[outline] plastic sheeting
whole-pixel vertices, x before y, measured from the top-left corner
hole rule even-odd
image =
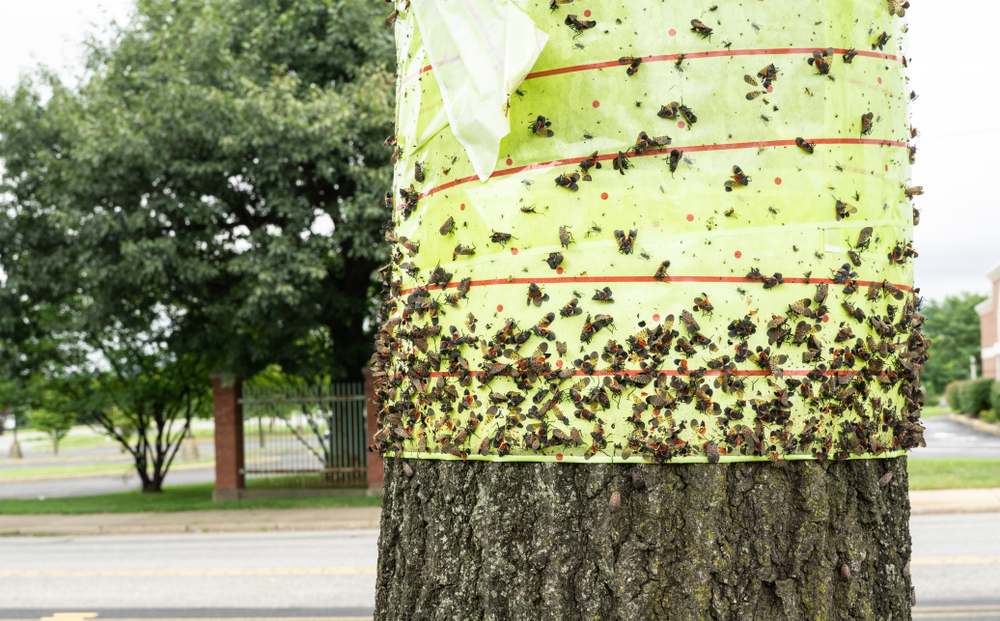
[[[768,0],[710,5],[642,0],[619,3],[517,2],[550,38],[534,67],[509,99],[510,134],[501,143],[496,169],[484,184],[459,141],[442,120],[444,103],[419,23],[404,11],[396,25],[399,54],[398,139],[402,153],[394,172],[394,236],[404,240],[386,277],[387,297],[378,359],[381,428],[375,446],[386,453],[410,457],[592,462],[655,461],[732,461],[896,456],[920,442],[918,375],[924,352],[912,293],[912,222],[905,66],[900,46],[905,20],[888,13],[886,2]],[[595,153],[597,162],[575,192],[556,183],[556,176],[582,174],[581,163]],[[687,106],[698,121],[657,114],[672,101]],[[634,148],[642,131],[672,140],[667,147]],[[818,71],[812,52],[832,48],[827,75]],[[531,125],[541,115],[551,122],[552,138],[532,133]],[[579,33],[565,23],[569,14],[597,24]],[[725,191],[736,164],[749,182]],[[731,322],[750,321],[754,333],[743,339]],[[626,56],[642,58],[633,76],[619,60]],[[582,313],[562,317],[560,309],[575,298]],[[433,284],[436,267],[451,277],[445,289]],[[778,72],[767,89],[761,72],[772,63]],[[713,29],[708,37],[692,31],[692,18]],[[630,166],[621,173],[612,164],[624,152]],[[664,327],[678,334],[646,344]],[[591,299],[608,286],[613,302]],[[699,325],[690,331],[681,318],[686,311]],[[862,116],[871,112],[872,128],[863,134]],[[795,144],[799,136],[813,145],[811,154]],[[531,284],[540,290],[539,306],[529,298]],[[826,300],[816,299],[819,285],[829,287]],[[604,325],[586,342],[588,325]],[[624,247],[616,231],[636,238]],[[676,171],[670,172],[671,151],[677,149]],[[670,262],[662,280],[656,275],[664,261]]]

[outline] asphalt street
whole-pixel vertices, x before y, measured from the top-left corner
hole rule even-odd
[[[936,458],[981,458],[1000,459],[1000,436],[978,431],[960,423],[944,417],[935,417],[922,420],[925,427],[924,437],[928,447],[919,447],[910,452],[909,457],[913,459]]]
[[[141,489],[141,482],[134,473],[134,466],[124,465],[120,474],[81,478],[48,480],[19,483],[0,483],[0,499],[35,498],[42,496],[49,498],[96,495],[123,492]],[[215,477],[214,467],[210,467],[194,470],[170,470],[166,478],[166,485],[176,485],[213,482]]]
[[[59,612],[97,612],[101,618],[219,618],[308,617],[344,620],[370,618],[374,600],[377,530],[356,531],[272,532],[172,535],[27,538],[0,538],[0,582],[4,596],[0,603],[0,619],[38,619]],[[913,619],[1000,621],[1000,513],[915,516],[910,522],[914,548],[911,570],[918,600]]]

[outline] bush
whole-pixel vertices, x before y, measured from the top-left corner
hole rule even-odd
[[[993,384],[990,395],[991,405],[994,411],[994,418],[1000,413],[1000,381]]]
[[[990,399],[991,397],[991,389],[995,382],[990,379],[979,379],[962,382],[958,391],[958,398],[961,412],[975,416],[978,416],[981,411],[991,409]]]
[[[954,412],[960,412],[959,393],[959,385],[964,382],[957,381],[948,383],[945,388],[945,398],[950,409]]]

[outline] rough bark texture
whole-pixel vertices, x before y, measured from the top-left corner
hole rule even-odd
[[[893,459],[834,462],[793,462],[779,468],[767,463],[703,465],[586,465],[386,459],[375,621],[574,620],[892,620],[910,620],[911,586],[907,565],[911,551],[906,457]],[[893,475],[886,486],[879,483],[890,471]]]

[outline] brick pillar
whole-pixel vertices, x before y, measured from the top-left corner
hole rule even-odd
[[[243,414],[240,402],[242,395],[242,381],[226,373],[214,373],[209,376],[212,383],[213,395],[215,454],[216,469],[213,501],[234,500],[241,498],[241,491],[245,489],[244,461]]]
[[[373,400],[375,396],[373,379],[370,368],[362,368],[366,399],[366,443],[371,443],[373,437],[377,430],[377,408]],[[377,452],[367,452],[368,486],[370,490],[380,492],[383,486],[384,468],[383,459]]]

